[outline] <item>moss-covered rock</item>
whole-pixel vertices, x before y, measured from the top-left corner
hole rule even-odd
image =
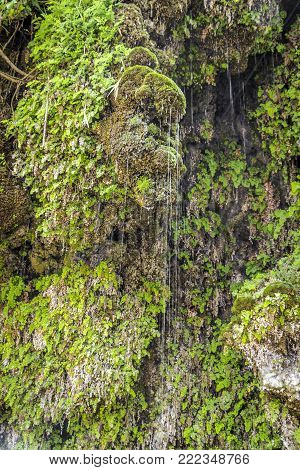
[[[169,78],[157,72],[152,71],[145,75],[144,79],[140,87],[136,91],[136,98],[141,101],[142,105],[146,108],[150,106],[154,107],[158,117],[164,120],[168,120],[171,122],[172,120],[179,121],[185,113],[186,105],[185,97],[179,87]]]
[[[299,262],[297,254],[281,261],[277,270],[272,271],[264,277],[258,275],[256,280],[247,282],[238,294],[234,303],[233,310],[236,315],[230,327],[233,343],[237,349],[241,350],[256,370],[260,379],[262,388],[272,396],[278,397],[283,404],[287,406],[294,418],[294,426],[300,412],[300,376],[299,371],[300,357],[299,342],[300,344]],[[246,294],[246,299],[251,298],[251,303],[244,306]]]
[[[0,42],[13,62],[19,56],[20,44],[30,29],[33,38],[26,67],[31,71],[26,88],[7,86],[7,78],[0,79],[0,120],[9,118],[11,106],[18,105],[12,119],[0,123],[0,153],[4,153],[15,176],[0,173],[5,189],[0,196],[1,235],[0,246],[0,365],[0,448],[128,448],[278,449],[296,447],[299,426],[299,266],[295,256],[284,260],[273,270],[280,258],[293,251],[299,237],[297,227],[299,184],[296,179],[297,131],[298,30],[292,13],[284,30],[279,4],[293,3],[274,0],[181,0],[53,0],[49,2],[3,0],[0,7],[2,26]],[[34,206],[35,220],[23,219],[23,205],[13,203],[23,195],[20,180],[29,189]],[[34,29],[28,28],[35,5],[48,5]],[[0,61],[4,71],[12,67],[3,56]],[[252,61],[255,66],[243,73]]]
[[[112,96],[113,112],[109,117],[99,124],[97,132],[105,153],[115,162],[115,170],[118,177],[118,181],[129,189],[128,195],[133,197],[141,206],[154,208],[155,202],[160,202],[168,198],[176,198],[176,186],[175,181],[183,169],[178,131],[178,123],[185,111],[186,104],[184,95],[176,84],[169,78],[145,65],[133,65],[125,69],[120,78]],[[149,176],[152,180],[146,200],[145,195],[139,192],[141,177],[145,181]],[[165,180],[171,171],[170,183],[166,186]],[[155,124],[160,121],[160,128]]]
[[[159,64],[156,56],[153,52],[146,48],[141,46],[132,49],[128,55],[126,59],[126,64],[128,67],[138,65],[150,67],[150,68],[155,69],[157,68]]]
[[[245,311],[251,310],[255,303],[255,299],[250,295],[243,295],[245,296],[239,295],[235,300],[232,307],[232,311],[235,315],[245,310],[247,310]]]
[[[174,22],[179,20],[186,14],[189,7],[191,3],[191,0],[145,0],[147,1],[139,0],[135,0],[134,3],[138,5],[143,11],[149,13],[150,19],[154,19],[157,21],[170,21]]]

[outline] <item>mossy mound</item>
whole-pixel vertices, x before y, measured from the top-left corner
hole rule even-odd
[[[148,49],[144,47],[139,46],[132,49],[128,55],[126,59],[126,64],[128,67],[138,65],[150,67],[150,68],[155,69],[157,68],[159,64],[156,56],[153,52]]]
[[[293,25],[287,37],[287,43],[282,48],[282,64],[275,68],[273,84],[262,87],[259,91],[259,97],[260,103],[255,113],[262,138],[262,147],[271,154],[277,164],[285,161],[287,157],[296,159],[299,155],[299,138],[300,130],[298,109],[300,105],[299,92],[300,60],[296,42],[300,40],[300,20],[298,19]]]
[[[32,61],[36,70],[36,80],[31,81],[23,98],[19,102],[9,126],[9,131],[16,137],[17,145],[14,164],[14,172],[23,178],[25,186],[30,188],[31,193],[35,199],[35,214],[37,221],[37,229],[41,236],[62,244],[67,248],[71,246],[74,251],[83,249],[95,241],[103,232],[99,225],[102,215],[99,211],[112,201],[116,206],[122,195],[122,189],[118,187],[112,166],[107,160],[103,160],[98,144],[91,130],[100,117],[108,101],[108,92],[115,83],[114,73],[129,50],[120,41],[114,1],[108,0],[84,0],[79,4],[75,0],[52,1],[47,13],[40,23],[30,47]]]
[[[146,75],[140,88],[136,90],[136,98],[141,101],[142,105],[146,107],[150,105],[154,107],[159,118],[170,121],[173,120],[179,121],[185,113],[186,107],[186,101],[183,93],[173,80],[160,73],[152,71]]]
[[[277,281],[278,282],[271,283],[264,289],[263,294],[264,297],[271,297],[277,294],[277,293],[282,294],[290,295],[291,296],[296,295],[296,292],[292,286],[287,284],[286,283]]]
[[[168,133],[149,123],[149,116],[142,114],[128,115],[117,108],[110,118],[100,124],[98,130],[99,139],[105,152],[115,163],[115,169],[119,183],[127,188],[127,194],[144,207],[154,207],[157,203],[176,196],[176,188],[175,179],[184,171],[180,145],[177,139],[168,142]],[[152,181],[146,191],[145,184],[139,184],[146,181]],[[166,179],[169,174],[170,181],[166,185]],[[152,133],[155,128],[155,137]]]
[[[186,103],[184,95],[175,82],[162,74],[145,65],[132,65],[124,70],[116,86],[111,100],[113,108],[113,113],[99,124],[97,131],[103,150],[115,164],[115,169],[119,183],[125,186],[134,200],[144,207],[154,207],[156,202],[160,202],[166,198],[175,198],[176,189],[175,179],[182,173],[183,169],[178,131],[178,124],[185,111]],[[150,178],[151,182],[147,191],[139,192],[141,178],[144,182]],[[132,51],[147,57],[153,58],[149,51],[143,48],[137,48]],[[169,172],[171,176],[167,187],[164,182]],[[170,188],[174,194],[170,195]]]

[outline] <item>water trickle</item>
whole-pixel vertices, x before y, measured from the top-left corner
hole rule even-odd
[[[191,88],[190,97],[190,105],[191,121],[191,130],[195,129],[194,128],[194,101],[193,92],[193,88]]]
[[[232,80],[230,68],[229,62],[227,65],[227,74],[229,89],[230,110],[232,130],[233,129],[234,131],[234,102],[233,95]]]
[[[124,245],[125,224],[126,218],[125,213],[124,216],[121,233],[121,248],[120,265],[120,269],[122,268],[122,264],[124,255],[126,250],[126,248]],[[126,161],[126,174],[125,187],[124,206],[126,212],[127,197],[128,191],[128,185],[129,165],[129,156],[127,156]]]

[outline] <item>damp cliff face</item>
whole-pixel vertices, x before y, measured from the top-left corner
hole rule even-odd
[[[299,181],[296,176],[299,147],[299,59],[298,55],[299,25],[293,2],[236,0],[218,1],[164,1],[62,0],[53,2],[1,2],[0,97],[2,105],[0,135],[0,279],[1,283],[0,346],[1,363],[0,386],[0,444],[2,448],[108,448],[163,449],[170,448],[275,449],[299,447],[300,354],[299,347]]]

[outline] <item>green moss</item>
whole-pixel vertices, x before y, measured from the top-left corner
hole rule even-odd
[[[167,77],[157,72],[151,71],[146,75],[140,88],[136,92],[136,97],[144,103],[151,102],[153,99],[153,104],[158,116],[167,119],[173,118],[179,120],[184,115],[186,107],[186,101],[184,95],[174,81]]]
[[[249,342],[259,342],[273,338],[273,348],[280,347],[281,338],[290,334],[289,330],[292,325],[297,325],[300,319],[299,302],[299,291],[300,287],[299,270],[299,257],[297,252],[293,255],[282,259],[278,265],[277,268],[264,274],[258,274],[250,280],[245,282],[234,294],[235,298],[232,311],[237,316],[232,319],[232,326],[237,344],[241,341],[245,344]],[[246,306],[244,300],[247,299]]]
[[[232,312],[235,314],[239,313],[245,310],[251,310],[255,303],[255,301],[252,296],[246,295],[242,296],[240,296],[236,299],[235,300],[232,307]]]
[[[101,145],[105,153],[115,164],[116,173],[119,183],[125,187],[126,195],[141,206],[149,209],[168,198],[175,199],[177,189],[175,180],[184,170],[182,159],[182,149],[179,138],[179,122],[185,109],[185,97],[176,84],[170,79],[164,75],[153,71],[150,67],[143,65],[133,65],[125,69],[115,87],[112,103],[112,114],[99,124],[97,131]],[[141,194],[139,189],[141,182],[151,181],[148,192]],[[169,171],[172,171],[171,180],[167,187],[165,183],[165,178]],[[160,121],[160,126],[156,125]]]
[[[276,419],[271,425],[266,406],[268,402],[265,396],[260,392],[259,383],[248,366],[244,362],[240,353],[227,345],[225,334],[227,325],[218,320],[210,330],[211,334],[210,340],[198,342],[197,338],[201,330],[195,325],[186,332],[186,336],[181,339],[180,344],[168,343],[168,363],[162,372],[166,382],[166,391],[162,398],[165,407],[169,407],[173,410],[178,410],[178,426],[186,449],[277,449],[282,447]],[[210,328],[206,322],[205,329]]]
[[[178,121],[184,115],[186,107],[186,101],[184,95],[175,82],[163,74],[153,71],[150,67],[143,65],[135,65],[125,69],[120,80],[117,93],[118,99],[122,101],[127,108],[131,106],[131,102],[135,99],[137,103],[141,103],[147,110],[149,105],[154,108],[159,118],[169,119],[173,118]]]
[[[300,428],[299,428],[294,432],[294,436],[295,440],[300,447]]]
[[[290,285],[286,284],[283,282],[275,282],[270,284],[264,289],[263,294],[264,297],[270,296],[270,297],[278,293],[283,294],[291,295],[295,294],[295,292],[294,288]]]
[[[153,69],[155,69],[159,66],[158,60],[156,56],[153,52],[146,48],[141,46],[132,49],[128,55],[126,59],[126,65],[130,67],[131,66],[138,65],[147,66]]]
[[[178,21],[184,17],[191,3],[191,0],[153,0],[150,2],[146,2],[143,0],[135,0],[135,2],[143,11],[147,12],[151,19],[156,23],[160,24],[164,24],[173,23]]]
[[[149,42],[149,34],[147,30],[141,10],[135,3],[119,3],[117,6],[117,19],[120,20],[119,32],[122,40],[130,48],[143,45],[147,46]]]

